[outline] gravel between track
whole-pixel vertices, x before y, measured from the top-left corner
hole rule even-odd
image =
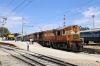
[[[30,66],[24,62],[13,57],[9,54],[5,52],[0,49],[0,66]]]
[[[29,65],[20,60],[16,59],[9,55],[0,55],[1,59],[0,57],[1,66],[29,66]]]

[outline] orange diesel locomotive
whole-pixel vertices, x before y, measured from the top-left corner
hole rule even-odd
[[[69,26],[62,29],[56,29],[44,31],[32,34],[34,35],[35,42],[36,41],[40,44],[44,46],[55,48],[68,50],[77,51],[82,51],[83,47],[83,41],[84,40],[80,39],[80,26],[75,25]]]

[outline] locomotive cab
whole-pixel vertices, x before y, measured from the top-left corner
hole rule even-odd
[[[82,51],[83,49],[83,41],[80,37],[80,27],[76,25],[75,26],[71,26],[71,27],[73,31],[73,37],[70,42],[71,48],[73,51]]]

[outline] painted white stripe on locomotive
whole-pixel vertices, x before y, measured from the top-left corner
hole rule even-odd
[[[70,31],[65,31],[65,34],[61,34],[64,35],[71,35],[75,34],[80,34],[80,31],[79,31],[76,33],[72,30],[68,30]],[[54,33],[46,33],[48,34],[44,34],[44,36],[54,36]]]
[[[65,31],[65,34],[63,35],[71,35],[75,34],[80,34],[80,31],[79,31],[76,33],[72,30],[68,30],[70,31]]]

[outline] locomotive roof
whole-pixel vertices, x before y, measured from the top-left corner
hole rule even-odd
[[[27,35],[35,34],[43,32],[47,32],[55,30],[61,30],[65,28],[61,27],[59,28],[48,30],[37,32],[29,34]],[[77,25],[71,25],[69,26],[64,27],[67,28],[73,26],[79,26]]]
[[[93,30],[88,30],[80,31],[81,33],[84,32],[95,32],[96,30],[96,32],[99,31],[100,31],[100,29],[95,29]]]

